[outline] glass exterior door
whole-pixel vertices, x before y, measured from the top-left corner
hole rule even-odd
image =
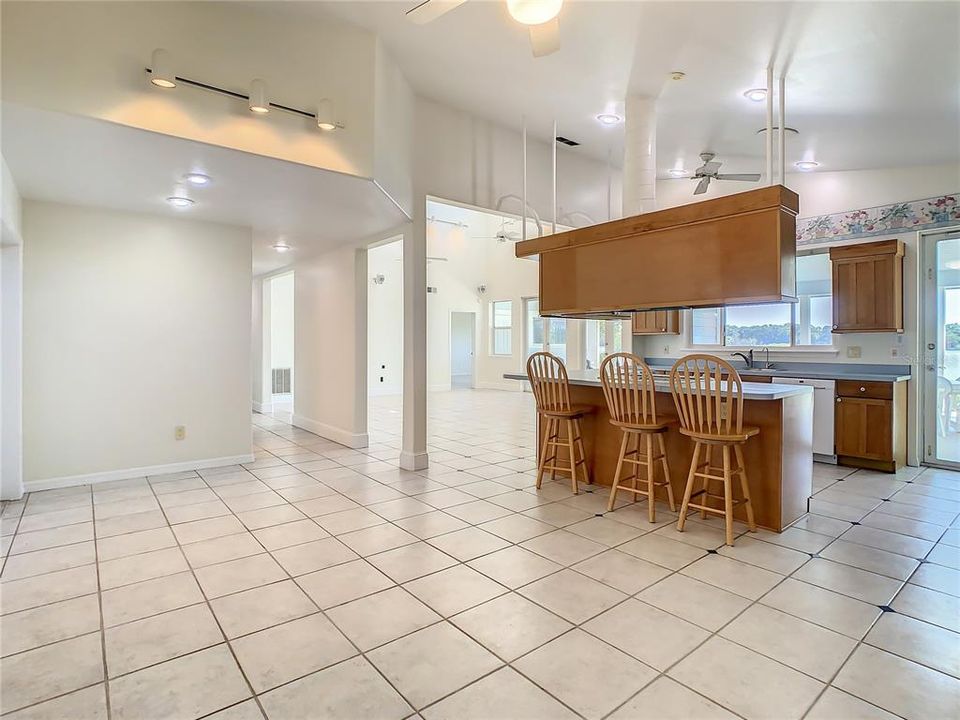
[[[923,460],[928,463],[960,469],[960,228],[923,236],[924,270],[921,279],[924,313],[923,333],[921,350],[924,387],[924,437]]]

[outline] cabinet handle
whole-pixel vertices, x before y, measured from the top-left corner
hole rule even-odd
[[[836,399],[836,403],[841,403],[842,399],[843,398],[837,397]]]
[[[862,386],[859,388],[860,392],[865,392],[866,390],[866,388]]]
[[[833,329],[837,329],[839,325],[835,324],[833,325]]]

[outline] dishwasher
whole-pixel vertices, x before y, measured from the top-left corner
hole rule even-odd
[[[823,462],[836,463],[834,434],[835,412],[835,381],[818,379],[775,377],[774,382],[781,384],[789,384],[808,385],[814,388],[813,437],[813,454],[816,461]]]

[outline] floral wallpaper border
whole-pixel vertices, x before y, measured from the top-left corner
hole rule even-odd
[[[901,203],[897,203],[827,215],[797,219],[797,247],[841,240],[845,240],[946,226],[960,222],[960,193]]]

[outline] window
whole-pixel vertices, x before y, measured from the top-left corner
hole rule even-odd
[[[797,257],[797,282],[798,302],[697,309],[692,311],[691,343],[695,345],[718,345],[734,347],[765,347],[832,346],[832,321],[831,268],[828,253]]]
[[[492,355],[512,355],[512,301],[496,301],[491,303],[492,350]]]
[[[630,338],[629,332],[624,334],[624,321],[584,320],[584,335],[585,369],[597,369],[604,358],[609,355],[623,351],[624,337]]]
[[[567,360],[566,350],[567,346],[567,320],[552,318],[544,318],[539,315],[539,303],[538,298],[525,298],[524,303],[524,321],[527,357],[535,352],[542,351],[550,352],[560,357],[563,362]]]

